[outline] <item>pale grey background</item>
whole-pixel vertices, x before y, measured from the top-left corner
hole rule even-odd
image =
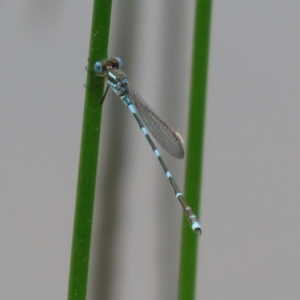
[[[295,0],[285,1],[226,1],[216,0],[213,5],[206,128],[201,221],[204,233],[200,239],[197,287],[197,299],[214,300],[251,299],[300,299],[299,168],[300,164],[299,121],[300,69],[300,2]],[[0,98],[1,175],[0,200],[0,298],[8,300],[66,299],[84,97],[85,65],[87,61],[92,5],[92,1],[5,1],[0,1]],[[131,115],[115,96],[110,95],[104,104],[98,180],[99,186],[96,199],[88,298],[109,300],[122,299],[176,299],[181,216],[181,210],[157,161]],[[163,1],[116,0],[113,4],[109,54],[121,56],[132,85],[163,118],[186,137],[194,10],[194,1],[167,0]],[[179,185],[183,187],[184,161],[178,161],[161,151]],[[115,215],[109,220],[101,212],[108,209]],[[168,223],[162,219],[167,213]]]

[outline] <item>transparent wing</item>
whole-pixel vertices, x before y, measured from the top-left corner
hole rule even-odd
[[[169,153],[173,156],[177,158],[183,158],[184,156],[183,140],[180,134],[169,127],[155,112],[151,107],[149,107],[139,94],[130,88],[128,95],[130,99],[135,106],[142,121],[146,127],[153,136],[162,147]]]

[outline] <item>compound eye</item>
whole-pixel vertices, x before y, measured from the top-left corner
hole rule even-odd
[[[99,61],[97,61],[94,65],[94,71],[97,73],[103,73],[102,63]]]
[[[122,59],[118,57],[116,57],[112,58],[115,59],[118,63],[118,68],[121,68],[123,64]]]

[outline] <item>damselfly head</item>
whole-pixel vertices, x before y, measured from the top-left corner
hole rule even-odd
[[[109,70],[113,69],[117,69],[121,67],[122,67],[122,61],[119,57],[115,57],[108,60],[101,61],[97,61],[94,65],[94,72],[100,75],[106,75]]]

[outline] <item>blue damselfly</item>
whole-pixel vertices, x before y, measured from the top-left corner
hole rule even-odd
[[[201,234],[201,227],[194,213],[185,201],[183,195],[179,189],[170,172],[164,162],[158,150],[148,132],[149,131],[162,147],[173,156],[177,158],[183,158],[184,156],[183,140],[179,133],[171,129],[146,103],[137,92],[136,92],[129,86],[127,76],[118,68],[122,67],[122,60],[117,57],[102,61],[97,61],[94,65],[95,76],[102,76],[106,78],[108,85],[101,102],[104,100],[108,87],[120,98],[133,115],[139,126],[149,143],[154,153],[158,159],[174,191],[176,197],[179,201],[183,209],[189,223],[193,231],[199,235]]]

